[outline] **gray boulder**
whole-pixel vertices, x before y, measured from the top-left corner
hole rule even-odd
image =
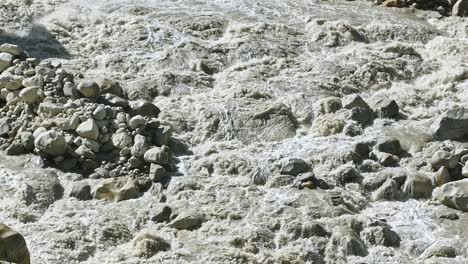
[[[12,65],[13,57],[11,54],[2,52],[1,54],[0,52],[0,71],[3,71],[8,68]]]
[[[281,164],[281,174],[285,174],[290,175],[297,176],[298,174],[306,172],[309,168],[308,164],[304,161],[305,160],[295,158],[291,158],[289,159],[283,160]]]
[[[144,156],[144,160],[147,162],[156,164],[163,165],[167,164],[169,160],[169,148],[166,146],[162,146],[161,148],[159,147],[154,147],[145,152]]]
[[[4,224],[0,224],[0,261],[3,261],[21,264],[30,264],[30,256],[25,239],[22,235]]]
[[[186,229],[190,230],[199,228],[201,225],[203,221],[203,215],[200,214],[195,212],[182,212],[168,225],[171,227],[179,230]]]
[[[24,79],[24,77],[12,74],[7,72],[2,72],[4,73],[0,74],[0,87],[5,88],[11,91],[17,90],[21,88],[22,87],[22,83]]]
[[[468,136],[468,109],[462,108],[457,108],[448,111],[443,114],[437,118],[431,126],[432,137],[436,140],[454,140],[463,138]]]
[[[150,102],[142,100],[138,100],[136,101],[131,101],[130,104],[130,114],[133,116],[138,115],[150,117],[156,117],[160,114],[160,110],[157,106]]]
[[[461,211],[468,212],[468,179],[458,180],[460,181],[451,182],[447,183],[439,187],[434,190],[434,194],[435,198],[448,207],[456,209]]]
[[[1,45],[0,46],[0,52],[4,52],[17,56],[21,55],[23,52],[23,50],[18,46],[13,44],[5,43]]]
[[[93,140],[97,140],[99,135],[99,129],[96,123],[93,119],[88,119],[88,120],[80,124],[76,130],[77,133],[82,137],[87,138]]]
[[[90,80],[83,80],[78,84],[77,89],[82,96],[88,98],[96,98],[100,96],[101,92],[99,85],[95,82]]]
[[[45,132],[38,135],[35,140],[34,143],[37,150],[53,156],[57,156],[65,154],[67,150],[68,146],[66,143],[65,138],[60,132],[53,130]]]

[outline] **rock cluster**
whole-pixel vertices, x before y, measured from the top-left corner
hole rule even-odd
[[[129,101],[119,85],[111,80],[102,79],[97,82],[90,80],[77,81],[77,76],[67,72],[60,63],[42,62],[35,58],[30,58],[17,46],[10,44],[2,44],[0,49],[0,149],[11,155],[34,153],[41,156],[47,164],[65,171],[76,171],[87,175],[91,178],[106,178],[124,175],[137,176],[148,174],[153,181],[160,181],[170,169],[171,152],[168,146],[172,131],[171,127],[161,125],[158,116],[161,110],[153,103],[141,100]]]
[[[406,0],[387,0],[383,1],[381,0],[377,0],[376,3],[381,4],[386,7],[393,7],[398,8],[411,7],[421,9],[430,10],[434,10],[440,13],[441,15],[446,16],[452,15],[453,16],[464,16],[468,15],[468,0],[440,0],[428,1]]]

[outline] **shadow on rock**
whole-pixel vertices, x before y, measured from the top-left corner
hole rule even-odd
[[[64,48],[62,44],[56,40],[54,36],[42,25],[34,24],[29,30],[23,34],[21,34],[6,32],[0,29],[0,44],[7,43],[15,44],[19,46],[28,53],[30,57],[33,57],[41,59],[51,58],[52,57],[57,58],[70,59],[71,57],[68,51]]]

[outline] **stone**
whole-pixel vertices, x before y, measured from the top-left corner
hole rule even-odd
[[[24,77],[12,74],[7,72],[2,72],[4,73],[0,74],[0,88],[5,88],[9,90],[10,91],[14,91],[20,89],[22,86],[22,82],[24,79]]]
[[[20,141],[24,148],[28,151],[32,151],[34,148],[34,138],[32,133],[30,132],[21,132],[20,135]]]
[[[407,178],[403,187],[403,190],[409,197],[414,198],[426,198],[431,196],[433,190],[433,186],[431,180],[431,179],[424,175],[422,174],[415,173],[408,175],[408,178]]]
[[[369,253],[365,244],[355,231],[350,228],[346,227],[339,226],[334,230],[330,239],[326,247],[325,254],[330,261],[326,263],[337,263],[333,260],[340,256],[345,256],[349,255],[360,256],[365,256]]]
[[[194,212],[185,212],[185,211],[177,215],[177,216],[170,224],[169,222],[169,226],[176,229],[181,230],[185,229],[190,230],[198,229],[201,225],[203,221],[204,217],[200,213]]]
[[[101,89],[101,93],[103,94],[107,94],[107,93],[115,95],[122,98],[126,96],[125,95],[124,91],[119,82],[110,79],[104,78],[99,78],[95,81],[99,86]]]
[[[13,55],[12,55],[8,53],[3,52],[1,53],[0,54],[0,72],[5,70],[11,66],[12,64],[13,59]]]
[[[399,156],[402,152],[402,147],[401,149],[400,141],[397,139],[387,139],[377,144],[376,147],[379,151]]]
[[[56,173],[50,170],[45,170],[29,169],[24,171],[22,177],[22,182],[19,186],[17,193],[18,197],[28,206],[33,205],[31,208],[35,207],[44,210],[50,207],[53,203],[62,198],[64,193],[64,189]]]
[[[99,106],[93,111],[93,115],[94,119],[99,121],[104,120],[107,114],[107,112],[103,106]]]
[[[160,110],[157,106],[150,102],[142,100],[139,100],[135,101],[131,101],[130,104],[130,115],[133,116],[139,115],[149,117],[158,117]]]
[[[449,168],[447,169],[452,169],[456,167],[458,165],[458,161],[459,157],[456,155],[452,155],[449,151],[440,150],[435,152],[431,158],[431,162],[430,160],[431,165],[434,170],[438,170],[443,166]]]
[[[172,213],[172,209],[169,206],[165,205],[160,205],[162,206],[157,206],[155,209],[150,212],[150,219],[155,222],[160,223],[169,221]]]
[[[96,199],[105,200],[115,202],[136,198],[140,195],[139,189],[136,185],[134,180],[128,176],[117,178],[112,178],[101,180],[95,187],[92,192],[92,196]]]
[[[34,143],[37,150],[53,156],[57,156],[65,154],[69,146],[66,143],[65,138],[62,133],[54,130],[49,130],[51,131],[44,132],[38,135],[35,139]]]
[[[295,158],[289,158],[291,159],[286,159],[281,162],[281,168],[280,173],[283,174],[291,175],[296,176],[301,173],[307,172],[309,170],[309,166],[304,160]]]
[[[365,102],[361,96],[354,94],[353,95],[345,96],[347,97],[343,98],[343,104],[344,108],[348,109],[359,108],[365,108],[370,109],[370,106]]]
[[[399,187],[395,180],[391,179],[387,179],[379,188],[372,193],[372,199],[373,201],[384,200],[396,200],[401,198],[401,195]]]
[[[445,205],[451,208],[459,210],[464,212],[468,212],[468,179],[461,180],[447,183],[439,187],[434,190],[434,194],[435,198]]]
[[[96,156],[94,152],[90,149],[87,147],[83,145],[82,145],[75,149],[76,156],[77,155],[86,159],[89,159],[96,160]]]
[[[136,115],[130,119],[128,125],[129,123],[130,128],[134,130],[135,129],[139,127],[144,125],[146,122],[146,121],[144,117],[140,115]]]
[[[95,82],[90,80],[83,80],[78,84],[77,89],[82,96],[88,98],[97,98],[100,96],[101,92],[99,85]]]
[[[442,166],[438,171],[434,173],[431,179],[433,185],[436,186],[442,186],[442,185],[451,181],[451,178],[449,170],[444,166]]]
[[[22,82],[22,85],[27,88],[30,87],[41,87],[44,85],[44,81],[42,77],[37,75],[29,78],[25,78]]]
[[[64,94],[64,96],[72,98],[78,98],[80,97],[80,93],[77,89],[75,85],[76,84],[74,84],[70,82],[66,82],[63,86],[62,90]]]
[[[371,108],[355,107],[349,110],[347,117],[348,119],[356,121],[359,124],[364,127],[368,126],[372,124],[374,120],[374,113]]]
[[[125,99],[114,95],[109,93],[108,93],[104,96],[106,104],[113,106],[126,108],[130,105],[129,104],[128,100]]]
[[[348,165],[344,165],[340,167],[339,167],[336,172],[336,178],[339,183],[344,185],[348,183],[359,183],[361,182],[363,178],[361,174],[352,166]]]
[[[385,0],[382,4],[386,7],[394,7],[399,8],[404,7],[404,2],[401,1],[403,0]]]
[[[81,136],[82,137],[87,138],[93,140],[97,140],[99,136],[99,129],[96,123],[93,119],[89,119],[84,122],[80,124],[76,130],[77,134]]]
[[[106,178],[110,177],[109,176],[109,171],[107,169],[103,168],[99,167],[101,168],[97,168],[93,171],[101,177]]]
[[[169,145],[171,137],[172,137],[173,130],[171,126],[163,125],[153,130],[154,132],[153,136],[152,141],[156,146]]]
[[[465,138],[468,134],[468,109],[462,108],[456,108],[446,112],[438,117],[436,119],[430,128],[432,133],[433,138],[440,141],[447,140],[453,140]]]
[[[320,114],[325,114],[334,113],[341,109],[342,107],[342,103],[339,97],[328,97],[321,100],[320,99],[319,106],[319,110],[318,110]]]
[[[167,164],[169,161],[169,149],[166,145],[161,147],[154,147],[145,152],[144,156],[144,160],[147,162],[156,164],[163,165]]]
[[[466,0],[459,0],[453,5],[452,10],[452,16],[464,16],[468,14],[468,1]]]
[[[457,252],[456,248],[455,248],[448,243],[445,243],[445,241],[436,241],[423,252],[421,256],[421,259],[426,259],[434,257],[454,258],[457,256]]]
[[[3,137],[8,136],[8,132],[9,133],[11,128],[10,127],[10,123],[8,119],[9,118],[1,118],[0,121],[0,137]]]
[[[26,151],[23,145],[19,142],[13,142],[5,151],[7,155],[19,155],[26,154]]]
[[[153,182],[158,182],[162,180],[162,178],[166,176],[166,169],[160,165],[152,163],[150,166],[149,177]]]
[[[19,98],[24,101],[28,103],[35,103],[40,100],[42,92],[40,88],[40,87],[35,86],[37,87],[28,87],[21,90],[19,94]]]
[[[150,258],[159,252],[164,251],[168,251],[171,247],[169,243],[160,237],[143,231],[138,234],[135,238],[133,244],[134,242],[134,246],[135,256],[145,258]]]
[[[306,222],[308,223],[304,223],[302,227],[302,237],[307,238],[313,237],[316,236],[321,237],[325,237],[329,236],[329,234],[323,226],[319,223],[311,222]]]
[[[0,46],[0,52],[4,52],[17,56],[21,55],[23,52],[23,50],[18,46],[13,44],[5,43],[1,45]]]
[[[361,233],[362,238],[367,244],[372,245],[380,245],[388,247],[399,247],[401,239],[398,234],[394,231],[388,226],[384,225],[385,226],[371,226],[364,229]]]
[[[115,147],[119,149],[123,149],[127,147],[132,145],[132,138],[127,133],[121,132],[123,133],[118,133],[113,135],[112,138],[112,142]]]
[[[465,164],[462,169],[462,173],[461,171],[463,177],[468,178],[468,163],[465,163]]]
[[[4,224],[0,224],[0,261],[4,261],[12,263],[23,264],[30,264],[30,254],[26,242],[24,238],[21,234]]]
[[[79,200],[83,200],[83,201],[87,200],[91,200],[92,198],[91,192],[91,188],[90,184],[86,181],[81,181],[77,182],[74,182],[73,185],[72,189],[70,193],[70,197],[74,197],[78,199]]]
[[[383,100],[378,100],[373,106],[373,108],[376,114],[381,118],[394,118],[398,117],[399,111],[399,107],[397,103],[393,100],[387,99],[381,99]]]

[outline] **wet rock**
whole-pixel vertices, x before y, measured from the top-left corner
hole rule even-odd
[[[468,135],[468,109],[462,108],[457,108],[448,111],[443,114],[437,118],[431,126],[432,135],[434,139],[439,141],[446,140],[454,140],[463,138]]]
[[[201,225],[204,219],[203,215],[199,213],[193,212],[182,212],[168,225],[171,227],[180,230],[187,229],[189,230],[198,229]]]
[[[355,231],[349,228],[343,227],[337,227],[334,231],[326,247],[325,256],[326,254],[326,260],[331,261],[330,263],[334,263],[341,256],[353,255],[356,256],[367,256],[368,252],[367,248],[364,243]]]
[[[443,204],[451,208],[466,212],[468,212],[468,179],[464,179],[459,181],[451,182],[447,183],[439,187],[434,190],[434,194],[435,198],[439,200]]]
[[[30,264],[30,256],[28,248],[25,240],[23,236],[19,233],[6,225],[0,223],[0,261],[4,261],[12,263],[25,264]]]
[[[383,99],[378,101],[373,105],[373,108],[377,115],[381,118],[394,118],[398,117],[399,111],[399,107],[397,103],[393,100],[387,99]]]
[[[457,250],[452,246],[448,244],[443,241],[438,241],[433,244],[426,249],[421,256],[421,259],[426,259],[434,257],[436,257],[455,258],[457,255]]]
[[[342,108],[342,104],[340,98],[336,97],[329,97],[322,99],[319,103],[319,110],[318,110],[320,114],[327,114],[336,112]]]
[[[329,236],[329,234],[324,227],[320,223],[308,222],[309,223],[304,223],[302,227],[302,237],[307,238],[309,238],[314,236],[325,237]]]
[[[12,55],[8,53],[3,52],[1,53],[0,54],[0,72],[5,70],[11,66],[12,64],[13,59],[13,55]]]
[[[434,173],[431,179],[433,185],[436,186],[440,186],[451,181],[451,178],[449,170],[444,166],[443,166],[435,173]]]
[[[286,159],[281,162],[281,168],[280,173],[282,174],[286,174],[296,176],[301,173],[303,173],[309,170],[309,167],[307,163],[303,160],[302,159],[290,158],[291,159]]]
[[[401,239],[400,239],[399,235],[388,226],[384,225],[385,226],[371,226],[364,229],[361,233],[362,238],[367,244],[372,245],[380,245],[388,247],[399,247]]]
[[[77,134],[81,136],[82,137],[90,139],[95,141],[98,139],[99,135],[99,129],[96,123],[93,119],[89,119],[79,125],[76,130]]]
[[[135,101],[131,101],[130,104],[130,114],[133,116],[139,115],[149,117],[158,117],[160,110],[157,106],[150,102],[142,100],[139,100]]]
[[[356,121],[359,124],[364,127],[368,126],[372,124],[374,120],[374,112],[369,108],[357,107],[355,107],[351,109],[350,110],[347,117],[348,119]]]
[[[337,181],[341,184],[354,183],[352,182],[358,183],[362,182],[363,177],[353,166],[345,165],[338,169],[336,173],[337,179]]]
[[[156,164],[163,165],[167,164],[169,160],[169,149],[166,145],[161,147],[154,147],[145,152],[144,156],[144,160],[147,162]]]
[[[40,87],[29,87],[21,90],[21,91],[19,94],[19,98],[24,101],[28,103],[33,103],[37,102],[41,98],[42,92],[40,89]]]
[[[70,193],[70,197],[74,197],[78,199],[79,200],[88,200],[92,199],[91,191],[91,187],[89,183],[86,181],[81,181],[79,182],[75,182]]]
[[[126,176],[127,177],[105,179],[99,182],[92,192],[93,197],[97,199],[105,200],[115,202],[136,198],[140,195],[139,189],[136,185],[134,180],[130,177]]]
[[[434,170],[438,170],[443,166],[447,168],[451,169],[455,168],[458,164],[458,161],[459,157],[455,155],[452,155],[450,152],[442,150],[438,150],[440,151],[435,152],[431,158],[431,165]]]
[[[99,85],[95,82],[90,80],[84,80],[80,82],[77,87],[78,92],[84,97],[89,98],[97,98],[99,97],[101,93]]]
[[[37,150],[53,156],[57,156],[65,154],[69,146],[66,143],[65,138],[62,133],[54,130],[41,133],[35,138],[34,144]]]
[[[422,174],[414,173],[407,176],[409,177],[407,178],[403,187],[403,191],[410,197],[415,198],[426,198],[430,196],[432,192],[433,188],[433,186],[431,180],[426,176]]]
[[[377,190],[372,193],[372,200],[376,201],[381,200],[396,200],[401,198],[401,193],[399,187],[399,186],[395,180],[391,179],[387,179]]]
[[[160,223],[169,221],[172,213],[172,209],[169,206],[165,205],[160,205],[162,206],[158,206],[151,211],[150,214],[150,219],[155,222]]]
[[[105,94],[105,100],[108,105],[119,107],[127,108],[129,105],[129,104],[128,100],[125,99],[114,95],[109,93]]]
[[[395,7],[399,8],[404,7],[404,2],[401,0],[385,0],[382,4],[386,7]]]
[[[154,182],[158,182],[162,180],[162,178],[166,176],[166,169],[160,165],[152,163],[150,166],[149,178]]]
[[[138,234],[133,241],[135,254],[136,256],[144,258],[150,258],[159,252],[164,251],[168,251],[171,247],[169,243],[160,237],[144,231]]]
[[[370,106],[365,102],[361,96],[355,94],[347,96],[343,100],[343,104],[344,108],[348,109],[359,108],[365,108],[370,109]]]
[[[23,52],[23,50],[18,46],[13,44],[7,43],[3,43],[5,44],[0,45],[0,52],[4,52],[17,56],[21,55]]]
[[[23,181],[18,190],[18,193],[22,200],[28,205],[34,204],[43,209],[47,208],[56,201],[62,198],[64,190],[59,180],[57,175],[53,172],[48,170],[39,170],[31,169],[24,172],[24,176],[22,178]]]
[[[378,143],[376,146],[379,151],[399,156],[402,152],[402,147],[401,149],[400,141],[397,139],[387,139],[383,141]]]

